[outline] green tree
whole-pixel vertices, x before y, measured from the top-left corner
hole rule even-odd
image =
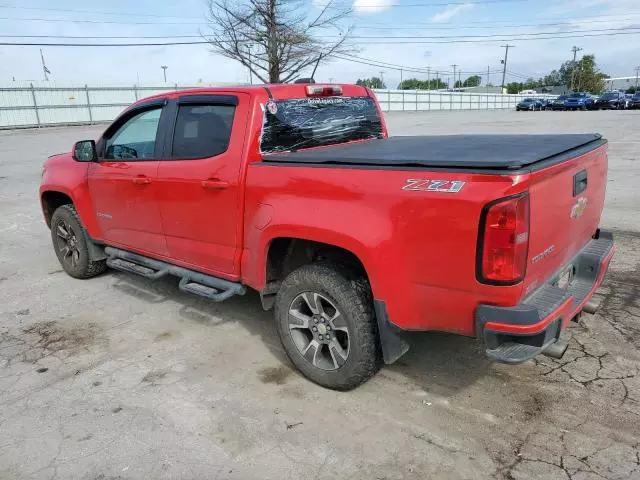
[[[398,89],[409,90],[418,90],[441,89],[446,88],[446,84],[439,78],[427,80],[421,80],[414,78],[409,79],[405,79],[398,85]]]
[[[541,79],[543,86],[559,86],[563,85],[563,81],[560,72],[556,70],[553,70],[548,74],[542,79]]]
[[[463,87],[476,87],[480,85],[481,83],[481,77],[478,75],[474,75],[469,77],[463,82]]]
[[[519,82],[512,82],[505,85],[508,94],[516,94],[525,89],[523,83]]]
[[[376,89],[383,89],[387,88],[383,80],[378,77],[370,77],[372,78],[359,79],[356,81],[356,85],[363,86]]]
[[[573,83],[573,91],[586,91],[592,93],[599,93],[603,91],[605,87],[605,79],[609,77],[600,71],[597,66],[594,55],[584,55],[581,59],[575,62],[569,61],[563,63],[558,72],[562,80],[561,83],[570,87]]]

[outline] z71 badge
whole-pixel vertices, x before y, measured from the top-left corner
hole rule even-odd
[[[451,193],[456,193],[460,191],[466,183],[462,181],[435,180],[419,179],[408,179],[406,184],[402,187],[403,190],[416,191],[438,192]]]

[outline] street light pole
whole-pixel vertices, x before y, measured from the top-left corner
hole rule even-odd
[[[166,77],[166,71],[168,67],[169,66],[164,65],[162,66],[161,67],[163,71],[164,80],[165,84],[167,80]]]
[[[458,65],[456,64],[451,65],[453,68],[453,78],[454,82],[453,85],[453,89],[455,89],[456,79],[456,68]]]
[[[638,83],[640,70],[640,66],[636,66],[638,67],[635,67],[636,76],[635,81],[635,93],[639,93],[638,90]]]

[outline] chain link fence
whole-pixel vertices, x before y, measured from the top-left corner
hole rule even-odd
[[[35,85],[32,83],[27,86],[13,87],[0,87],[0,129],[4,129],[64,125],[76,125],[98,123],[111,121],[126,107],[138,100],[149,96],[166,92],[197,87],[180,85],[107,87],[86,85],[65,87]],[[374,90],[383,111],[478,110],[495,109],[513,109],[526,95],[489,94],[460,92],[401,90]]]

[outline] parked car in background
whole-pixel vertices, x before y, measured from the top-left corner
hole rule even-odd
[[[626,108],[627,101],[624,94],[620,92],[616,91],[609,91],[611,92],[606,92],[596,100],[594,104],[596,109],[622,109]]]
[[[540,103],[542,108],[540,109],[545,110],[547,110],[551,108],[552,99],[542,98],[538,99],[538,100]]]
[[[631,101],[629,105],[629,108],[633,109],[637,109],[640,108],[640,92],[636,92],[632,97]]]
[[[565,102],[568,97],[567,95],[561,95],[555,99],[551,102],[551,109],[555,111],[556,110],[565,110]]]
[[[565,108],[568,110],[585,110],[594,108],[594,101],[590,94],[586,92],[576,92],[569,95],[565,102]]]
[[[631,106],[633,99],[634,94],[625,94],[625,101],[624,108],[628,109],[632,107]]]
[[[518,103],[516,107],[516,111],[529,111],[542,110],[543,106],[540,100],[533,98],[526,98]]]

